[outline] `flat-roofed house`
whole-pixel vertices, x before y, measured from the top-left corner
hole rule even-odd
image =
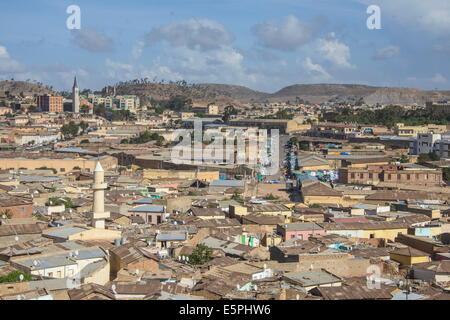
[[[313,270],[302,272],[291,272],[287,273],[282,277],[286,281],[302,287],[306,290],[309,291],[317,287],[340,287],[344,281],[343,279],[323,269]]]
[[[326,231],[323,227],[316,223],[312,222],[310,223],[292,223],[282,224],[278,225],[277,230],[282,236],[284,241],[291,239],[308,240],[310,236],[319,235],[324,235]]]
[[[146,223],[155,225],[160,224],[164,221],[165,221],[166,211],[166,210],[165,206],[159,205],[140,205],[134,207],[128,211],[128,215],[133,216],[139,216],[143,218]]]

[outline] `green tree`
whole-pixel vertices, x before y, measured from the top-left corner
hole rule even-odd
[[[4,276],[0,276],[0,283],[11,283],[20,282],[20,277],[22,274],[23,278],[23,281],[30,281],[32,280],[32,276],[30,274],[19,271],[13,271]]]
[[[236,115],[239,113],[233,105],[227,105],[224,110],[224,114],[222,118],[222,119],[225,123],[229,121],[229,120],[232,115]]]
[[[64,205],[66,209],[71,208],[73,208],[73,203],[71,199],[67,197],[62,198],[50,197],[48,203],[46,203],[50,206],[58,206],[64,204]]]
[[[449,181],[450,183],[450,167],[447,167],[442,169],[443,173],[443,180],[448,183]]]
[[[61,129],[61,134],[65,137],[74,137],[78,134],[80,130],[80,126],[75,123],[74,121],[70,121],[69,123],[62,126]]]
[[[242,195],[239,195],[236,191],[231,197],[231,199],[237,201],[241,201],[243,200],[241,196]]]
[[[202,265],[208,262],[212,259],[212,249],[206,246],[207,245],[198,244],[196,248],[193,251],[191,255],[189,255],[189,263],[193,265]]]
[[[84,104],[80,107],[80,112],[84,114],[85,114],[89,113],[90,107],[88,105]]]
[[[402,155],[400,159],[400,163],[408,163],[409,161],[409,157],[406,155]]]
[[[277,200],[280,198],[276,196],[275,196],[271,193],[267,195],[263,198],[266,200]]]

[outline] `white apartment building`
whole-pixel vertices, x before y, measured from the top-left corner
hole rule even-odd
[[[134,95],[116,96],[106,96],[106,97],[94,95],[89,95],[88,99],[95,107],[103,103],[106,108],[119,109],[132,110],[132,111],[140,108],[140,101],[139,97]]]

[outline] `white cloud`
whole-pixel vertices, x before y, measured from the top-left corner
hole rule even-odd
[[[17,61],[11,58],[8,52],[6,47],[0,45],[0,75],[5,75],[11,73],[19,72],[23,72],[24,68],[22,64],[21,64]]]
[[[381,48],[377,50],[376,51],[373,57],[376,60],[383,60],[392,58],[396,57],[400,55],[400,48],[397,46],[386,46],[388,47]]]
[[[226,30],[224,26],[212,20],[206,19],[190,19],[172,23],[158,28],[154,28],[147,34],[145,43],[150,46],[162,41],[167,41],[172,47],[181,47],[185,46],[194,50],[202,50],[204,51],[217,49],[224,45],[229,45],[234,41],[234,37]]]
[[[266,47],[286,51],[293,51],[298,47],[312,40],[316,32],[316,27],[311,24],[305,23],[301,21],[296,17],[292,15],[290,15],[278,21],[274,20],[257,24],[252,27],[252,30],[257,37],[260,44]]]
[[[83,49],[93,52],[109,52],[113,50],[113,40],[105,34],[94,29],[84,28],[78,30],[76,29],[72,30],[72,41],[78,46]]]
[[[330,61],[334,65],[341,68],[355,68],[349,61],[351,56],[349,47],[343,43],[339,41],[334,33],[330,33],[328,39],[318,39],[317,44],[317,51],[320,56],[325,60]]]
[[[437,73],[429,80],[432,82],[438,84],[444,84],[448,82],[448,81],[442,74],[438,73]]]
[[[139,42],[135,44],[132,50],[132,52],[131,54],[134,59],[138,59],[142,54],[145,44],[143,41],[139,41]]]
[[[303,61],[302,65],[311,76],[313,81],[325,81],[331,79],[331,75],[319,64],[314,64],[309,56]]]

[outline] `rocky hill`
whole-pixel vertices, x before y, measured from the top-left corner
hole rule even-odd
[[[11,96],[21,96],[19,95],[25,96],[29,95],[31,96],[35,94],[54,94],[54,92],[51,88],[47,87],[42,84],[23,81],[0,81],[0,96],[7,96],[8,94]]]
[[[165,100],[176,95],[182,95],[192,99],[195,104],[205,104],[209,103],[224,104],[244,104],[254,102],[280,102],[304,100],[313,103],[354,103],[360,101],[370,104],[398,104],[402,105],[417,104],[422,105],[431,100],[450,100],[450,91],[425,91],[420,89],[379,87],[362,85],[346,84],[299,84],[286,87],[274,93],[267,93],[253,90],[243,86],[220,84],[196,84],[190,85],[151,83],[124,83],[117,86],[117,94],[133,94],[138,95],[145,101],[152,99]]]

